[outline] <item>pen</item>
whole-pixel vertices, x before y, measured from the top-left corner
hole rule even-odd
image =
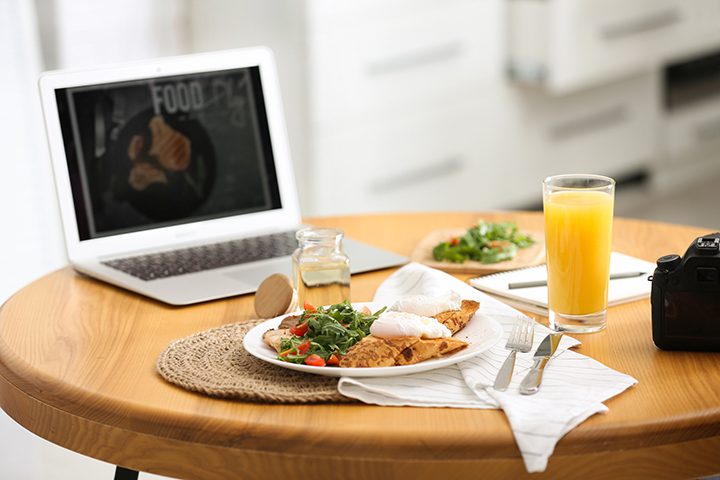
[[[518,289],[536,287],[547,286],[547,280],[540,280],[536,281],[518,282],[508,284],[508,289]],[[626,272],[611,274],[609,277],[610,280],[639,277],[646,274],[647,272],[634,271],[636,272]]]

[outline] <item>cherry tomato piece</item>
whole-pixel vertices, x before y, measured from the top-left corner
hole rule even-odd
[[[339,359],[337,355],[335,354],[331,354],[326,363],[330,366],[334,366],[339,365]]]
[[[323,358],[316,354],[310,354],[305,360],[306,365],[322,367],[326,365],[326,363],[324,359]]]
[[[302,323],[297,325],[289,329],[290,333],[300,337],[304,336],[307,332],[309,327],[308,322],[304,322]]]
[[[305,340],[307,341],[303,342],[297,346],[298,353],[301,354],[305,354],[308,350],[310,347],[310,340]]]

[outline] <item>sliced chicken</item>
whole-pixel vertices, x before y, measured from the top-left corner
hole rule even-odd
[[[170,171],[181,171],[187,169],[190,163],[191,156],[190,140],[184,135],[174,129],[166,123],[163,117],[159,116],[154,116],[149,124],[152,136],[152,143],[149,153],[156,156],[161,166]]]
[[[283,339],[290,338],[294,335],[290,332],[290,328],[296,326],[300,317],[298,314],[293,316],[289,316],[283,319],[276,329],[266,331],[263,337],[263,341],[269,346],[279,352],[281,349],[281,343]]]
[[[146,162],[137,162],[132,168],[129,174],[128,183],[134,190],[143,191],[149,187],[152,183],[167,183],[167,177],[164,171],[161,170]]]

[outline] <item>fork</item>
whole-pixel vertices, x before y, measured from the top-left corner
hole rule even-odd
[[[521,318],[519,322],[514,325],[509,336],[505,348],[511,351],[497,374],[493,388],[499,391],[503,391],[507,390],[514,369],[517,352],[526,353],[530,351],[533,341],[534,325],[534,321],[528,318]]]

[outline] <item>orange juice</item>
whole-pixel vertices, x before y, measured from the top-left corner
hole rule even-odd
[[[607,307],[607,301],[612,230],[613,206],[613,195],[602,191],[582,190],[573,191],[554,191],[545,196],[544,208],[549,300],[549,309],[556,314],[565,315],[586,315],[604,312]]]

